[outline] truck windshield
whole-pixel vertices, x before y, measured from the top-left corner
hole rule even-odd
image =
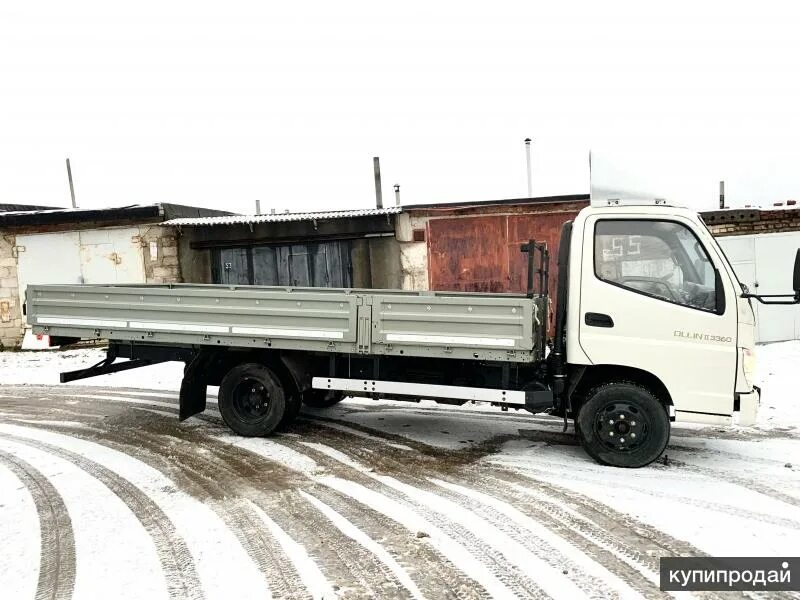
[[[666,301],[702,310],[714,311],[716,307],[716,296],[714,267],[705,249],[692,231],[682,224],[669,220],[598,220],[595,231],[595,272],[601,280]]]
[[[708,228],[701,216],[700,221],[707,232],[712,239],[715,239],[715,247],[717,251],[722,257],[728,269],[728,272],[733,276],[734,280],[744,293],[748,293],[748,287],[738,279],[738,275],[734,269],[721,244],[717,243],[712,232]]]

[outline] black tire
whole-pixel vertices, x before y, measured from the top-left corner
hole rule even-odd
[[[289,428],[299,415],[302,403],[300,395],[296,393],[286,396],[286,409],[283,417],[276,430],[283,431]]]
[[[587,454],[601,464],[626,468],[636,468],[645,466],[656,460],[665,449],[670,437],[670,421],[664,406],[654,394],[645,387],[629,382],[615,382],[604,384],[593,389],[588,393],[576,420],[576,432]]]
[[[239,435],[250,437],[270,435],[284,419],[287,407],[285,392],[279,378],[266,366],[255,363],[245,363],[232,368],[224,377],[220,386],[218,401],[219,410],[226,424]]]
[[[309,389],[304,392],[303,393],[302,403],[310,407],[317,408],[328,408],[340,402],[344,397],[343,392],[336,390]]]

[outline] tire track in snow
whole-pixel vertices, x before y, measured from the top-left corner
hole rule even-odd
[[[612,597],[616,592],[604,580],[596,575],[588,573],[581,565],[575,562],[534,531],[533,526],[522,529],[502,511],[493,507],[489,504],[474,497],[470,490],[463,489],[464,483],[457,484],[441,481],[433,481],[443,489],[438,493],[453,502],[461,505],[487,521],[531,552],[539,556],[554,569],[558,570],[569,576],[588,598],[598,599]],[[496,498],[491,497],[491,501],[496,501]]]
[[[357,522],[360,528],[371,537],[387,548],[400,565],[405,569],[420,588],[424,596],[432,598],[484,599],[488,600],[489,595],[482,587],[458,569],[451,561],[425,542],[426,537],[417,537],[418,530],[412,532],[393,521],[391,521],[368,505],[353,506],[351,497],[333,489],[321,486],[313,492],[316,497],[351,522]]]
[[[535,491],[508,472],[487,469],[479,464],[475,470],[495,492],[517,499],[519,509],[527,506],[538,512],[543,511],[566,526],[566,532],[575,531],[602,548],[612,550],[615,556],[645,574],[657,589],[659,578],[659,556],[692,556],[703,557],[709,555],[689,543],[671,536],[653,527],[592,498],[566,488],[526,475],[525,479],[536,486]],[[695,592],[696,596],[704,598],[743,598],[748,596],[740,592],[727,592],[723,594],[708,592]]]
[[[267,528],[257,524],[261,517],[242,501],[235,502],[230,495],[243,496],[260,508],[285,531],[291,531],[296,538],[301,530],[301,542],[313,557],[314,550],[322,549],[320,566],[329,581],[336,581],[343,589],[348,588],[348,596],[367,598],[390,596],[402,588],[389,571],[368,551],[345,536],[324,517],[316,517],[307,510],[297,512],[304,499],[291,488],[300,487],[295,479],[306,483],[305,479],[275,463],[266,461],[262,457],[209,437],[204,424],[188,429],[172,423],[165,430],[163,417],[137,419],[135,434],[122,429],[92,439],[111,445],[124,452],[136,447],[141,459],[158,469],[168,472],[175,482],[193,496],[202,499],[223,519],[267,577],[275,597],[306,597],[296,591],[306,589],[296,569]],[[211,428],[216,433],[229,435],[225,427]],[[265,498],[265,491],[279,496],[277,500]],[[148,430],[154,426],[164,432],[156,434]]]
[[[581,528],[574,528],[575,522],[565,529],[564,524],[547,516],[546,511],[540,510],[529,512],[530,496],[521,502],[522,495],[510,498],[506,493],[505,500],[512,500],[514,506],[522,508],[524,513],[548,527],[557,535],[567,538],[579,550],[592,557],[612,573],[647,597],[663,597],[658,588],[658,560],[652,559],[643,563],[633,559],[640,558],[638,552],[629,550],[631,545],[636,546],[639,538],[635,537],[621,541],[608,534],[608,530],[597,527],[593,528],[594,537],[574,534],[578,532],[587,532],[587,523],[581,522]],[[498,495],[501,479],[493,476],[499,473],[518,483],[521,479],[498,469],[481,469],[480,473],[474,472],[475,464],[468,462],[466,466],[453,469],[442,468],[442,464],[437,461],[429,468],[417,457],[394,454],[380,456],[381,463],[388,463],[386,470],[393,473],[416,473],[421,476],[427,471],[429,475],[448,478],[448,473],[451,481],[481,490],[491,496]],[[425,451],[435,457],[456,454],[463,460],[464,450],[450,451],[425,446]],[[353,441],[326,435],[326,441],[339,448],[350,448]],[[356,447],[355,455],[372,464],[376,458]],[[605,524],[612,531],[619,529],[619,522],[607,519]],[[640,524],[652,536],[661,533],[645,525]],[[631,518],[619,514],[627,519],[626,523],[631,523]],[[324,432],[317,432],[319,437],[325,436]],[[371,430],[378,437],[382,433]],[[673,548],[682,547],[676,543]],[[494,485],[486,485],[493,480]],[[670,553],[680,555],[679,551]],[[627,559],[622,560],[619,555]]]
[[[372,437],[379,438],[383,433],[370,428],[363,427],[364,433],[369,433]],[[446,469],[445,470],[449,471],[454,477],[460,475],[460,469],[456,468],[450,468],[450,465],[445,465]],[[409,445],[414,444],[416,446],[417,444],[412,442],[411,444],[405,438],[399,437],[394,438],[388,438],[387,441],[391,440],[393,442],[397,441],[402,440],[404,445]],[[468,485],[476,488],[476,482],[470,481]],[[596,501],[588,497],[587,498],[595,504],[601,504]],[[521,497],[517,499],[521,501],[526,497],[524,496],[520,496]],[[527,495],[527,502],[530,502],[531,497]],[[429,450],[431,447],[425,445],[425,450]],[[597,526],[597,530],[603,531],[603,528]],[[456,478],[456,482],[463,483],[457,477]],[[352,424],[346,422],[348,427],[352,427]],[[555,498],[553,505],[556,506],[557,502]],[[517,477],[517,483],[519,483],[519,477]],[[363,444],[363,439],[359,442]],[[615,530],[612,527],[611,532]],[[174,403],[175,408],[178,406]],[[461,461],[464,462],[470,462],[468,461]],[[314,433],[318,433],[316,430]],[[572,494],[571,490],[569,494]],[[534,502],[535,505],[538,502]],[[613,521],[611,525],[613,527]],[[637,530],[637,536],[639,533]],[[660,534],[662,532],[656,532]],[[317,425],[322,425],[321,423]],[[676,540],[679,542],[681,540]],[[155,397],[155,393],[153,396]]]
[[[170,478],[194,497],[205,501],[207,506],[215,512],[233,535],[259,570],[271,594],[275,597],[309,598],[310,594],[297,593],[305,589],[302,580],[281,546],[246,499],[230,494],[243,488],[242,482],[235,482],[227,473],[242,469],[242,465],[220,458],[219,448],[208,451],[209,438],[198,436],[190,431],[181,431],[180,442],[170,435],[154,434],[143,423],[163,423],[164,417],[158,416],[152,417],[148,415],[132,430],[116,429],[111,433],[89,436],[92,440],[115,448],[125,453],[135,449],[138,458],[158,470],[169,474]],[[190,450],[183,450],[181,442],[188,442]],[[209,456],[196,449],[207,449]],[[164,460],[166,452],[170,460]]]
[[[264,457],[271,461],[279,462],[288,468],[304,475],[309,479],[332,489],[368,508],[373,509],[381,513],[383,517],[404,527],[413,534],[430,532],[429,542],[440,556],[444,556],[460,569],[464,575],[485,588],[492,598],[516,600],[517,596],[494,575],[489,567],[460,543],[437,528],[433,524],[403,502],[395,500],[354,480],[341,478],[325,474],[326,470],[309,456],[315,452],[303,447],[298,451],[284,445],[273,443],[263,444],[261,439],[248,438],[237,441],[236,444]],[[372,484],[367,478],[356,472],[355,478]],[[334,467],[338,469],[342,466],[334,462]],[[353,510],[362,510],[353,506]]]
[[[478,479],[470,479],[470,486],[488,493],[508,503],[516,509],[536,520],[625,582],[645,598],[661,598],[664,594],[659,589],[658,559],[642,547],[643,540],[636,535],[618,536],[576,512],[566,509],[558,499],[543,493],[536,494],[517,483],[508,483],[487,473]],[[620,530],[618,522],[611,531]]]
[[[78,454],[48,443],[0,432],[0,436],[38,449],[68,461],[72,463],[102,483],[125,503],[151,537],[158,556],[171,598],[187,598],[200,599],[204,597],[193,560],[184,540],[177,533],[175,527],[153,500],[131,483],[108,469]]]
[[[609,532],[626,532],[625,539],[607,547],[614,549],[610,561],[600,561],[601,565],[646,597],[663,597],[664,593],[658,589],[659,570],[657,557],[664,555],[708,556],[688,543],[668,535],[655,528],[617,511],[589,497],[574,492],[575,497],[583,498],[586,507],[595,506],[601,513],[614,516],[603,521],[604,528],[594,527],[593,532],[597,534],[596,542],[588,536],[580,536],[574,541],[580,551],[588,550],[598,557],[604,556],[605,546],[601,540],[615,540]],[[480,481],[488,482],[496,475],[510,479],[518,485],[526,480],[544,484],[527,473],[520,483],[520,474],[500,468],[493,463],[490,471],[476,461],[484,453],[473,450],[446,450],[418,443],[433,461],[401,453],[392,453],[376,455],[357,445],[352,438],[347,441],[345,451],[372,464],[380,461],[388,472],[401,474],[414,473],[419,476],[426,471],[435,477],[448,476],[460,484],[483,489],[489,496],[496,493],[495,487],[485,485],[481,486]],[[642,541],[652,542],[651,556],[630,549],[639,546]],[[336,437],[329,431],[316,431],[317,437],[325,437],[334,444],[345,441]],[[564,535],[563,527],[550,521],[556,535]],[[721,596],[711,593],[699,593],[700,597],[717,598]],[[373,435],[383,437],[383,432],[364,428]],[[732,592],[728,597],[743,597],[742,594]],[[553,484],[545,484],[551,487],[550,493],[559,488]],[[450,468],[446,464],[448,459],[456,464]],[[474,469],[480,469],[483,474],[476,476]],[[394,436],[387,434],[388,439],[394,441]],[[632,531],[636,532],[635,536],[626,535]],[[572,496],[572,491],[561,488]],[[541,514],[533,513],[535,519]],[[588,531],[584,523],[583,532]]]
[[[227,578],[234,577],[239,598],[264,598],[270,595],[263,577],[235,536],[214,511],[202,501],[183,492],[161,471],[132,455],[141,454],[138,442],[135,446],[100,442],[96,440],[114,436],[110,431],[71,431],[69,436],[49,427],[20,427],[13,425],[0,425],[3,431],[11,431],[22,437],[43,441],[71,450],[104,466],[128,480],[154,500],[176,527],[186,541],[194,559],[202,588],[210,598],[229,598],[230,590]],[[226,578],[217,577],[219,572],[226,573]],[[224,548],[225,552],[220,553],[219,548]]]
[[[727,513],[737,517],[743,517],[781,527],[795,529],[800,528],[800,522],[795,520],[717,503],[686,497],[674,497],[651,490],[641,490],[643,493],[685,503],[716,512]],[[690,548],[689,552],[699,552],[694,546],[671,536],[633,518],[613,510],[608,506],[584,495],[586,502],[608,512],[615,513],[641,533],[645,532],[650,540],[660,540],[659,545],[665,548]],[[478,445],[473,449],[446,450],[419,442],[409,442],[423,453],[451,461],[456,457],[455,461],[466,467],[471,465],[488,453]],[[491,462],[492,473],[496,475],[515,473],[529,479],[541,484],[546,483],[539,477],[535,477],[534,473],[546,476],[550,474],[545,471],[526,466],[525,473],[513,468],[509,469],[503,462]],[[357,426],[364,432],[391,442],[404,439],[399,436],[364,426]],[[548,484],[552,490],[559,489],[561,493],[566,492],[580,497],[580,494],[553,484]],[[484,446],[496,446],[501,439],[488,441]],[[577,468],[571,477],[579,478],[581,469]],[[388,455],[398,460],[402,460],[402,456],[395,453]],[[674,550],[672,555],[681,555],[686,551]],[[592,483],[596,481],[583,478],[582,480]],[[415,463],[415,468],[419,467],[419,463]],[[613,528],[613,522],[608,525]]]
[[[617,482],[617,488],[626,489],[646,495],[686,506],[692,506],[720,514],[727,514],[739,519],[744,518],[754,521],[788,529],[800,530],[800,520],[777,516],[767,513],[707,500],[663,493],[651,488],[639,487],[635,483]],[[551,473],[543,469],[527,465],[523,471],[519,471],[520,475],[540,481],[554,477]],[[575,469],[570,475],[571,480],[597,485],[598,481],[580,474],[579,469]],[[595,500],[596,504],[601,505],[602,503]]]
[[[300,495],[326,517],[345,535],[368,550],[389,569],[395,580],[409,593],[410,597],[422,600],[423,596],[416,584],[402,567],[386,549],[329,506],[310,493],[299,491]]]
[[[425,520],[464,547],[475,557],[511,592],[518,598],[540,599],[550,597],[542,589],[539,584],[518,566],[509,561],[508,556],[463,524],[455,521],[439,511],[432,509],[426,502],[427,498],[423,499],[416,495],[410,486],[401,491],[365,474],[366,468],[362,471],[349,467],[320,449],[321,444],[297,443],[281,437],[278,442],[302,454],[311,455],[315,461],[335,471],[343,472],[343,478],[359,482],[365,487],[379,493],[422,516]],[[427,493],[420,489],[421,494]]]
[[[712,479],[721,480],[739,486],[781,502],[800,508],[800,498],[781,491],[770,485],[758,480],[740,476],[728,471],[720,470],[687,463],[674,459],[670,459],[670,466],[674,466],[684,470],[699,474]]]
[[[29,464],[17,458],[4,450],[0,450],[0,461],[23,482],[34,500],[40,524],[40,537],[41,543],[39,573],[35,596],[36,600],[58,600],[71,598],[75,580],[75,543],[71,520],[62,497],[42,473]]]
[[[263,547],[280,548],[272,539],[262,545],[253,541],[253,534],[237,533],[247,531],[254,521],[251,514],[243,518],[237,509],[226,507],[227,501],[217,501],[224,496],[225,491],[250,485],[259,479],[256,468],[251,463],[253,458],[264,460],[251,453],[237,450],[229,444],[215,443],[214,438],[200,437],[192,447],[207,449],[210,444],[216,447],[214,454],[235,452],[234,464],[221,467],[210,462],[201,454],[177,452],[175,444],[164,445],[163,439],[154,439],[154,443],[142,445],[146,440],[142,434],[142,427],[130,421],[130,413],[126,413],[124,426],[107,433],[91,432],[86,438],[108,444],[123,452],[129,452],[133,446],[137,452],[148,451],[146,456],[138,456],[159,470],[173,471],[174,461],[165,464],[157,459],[166,452],[173,459],[180,458],[181,468],[173,473],[173,479],[186,485],[187,474],[190,481],[186,488],[192,496],[210,498],[207,485],[218,480],[221,473],[230,473],[241,468],[244,460],[250,475],[245,481],[232,482],[223,489],[218,486],[217,492],[208,503],[217,512],[264,571],[274,575],[284,573],[289,560],[276,560],[268,567]],[[341,585],[357,582],[349,587],[353,594],[366,598],[387,593],[383,585],[391,579],[391,574],[368,552],[341,534],[335,527],[323,525],[323,520],[312,524],[304,534],[307,547],[316,547],[321,535],[328,542],[321,547],[324,562],[333,566]],[[298,521],[296,516],[279,516],[283,508],[255,497],[251,499],[272,517],[278,519],[287,530],[297,533]],[[176,421],[161,430],[183,439],[195,429],[201,430],[202,425],[187,428]],[[85,395],[75,394],[77,398],[85,397],[92,402],[122,404],[132,399],[126,396],[110,397],[94,394]],[[159,406],[171,412],[177,410],[176,404],[153,401],[148,396],[147,400],[134,399],[133,404]],[[282,585],[272,580],[271,587],[279,597],[284,590],[303,589],[302,584]],[[195,468],[185,469],[197,461],[204,461],[213,467],[206,473],[198,473]],[[137,419],[137,423],[164,423],[164,419],[157,415],[154,419]],[[227,428],[221,426],[216,428],[216,433],[229,435]],[[133,436],[129,431],[133,427],[140,432]],[[299,503],[303,501],[299,496],[292,501]],[[209,425],[217,425],[209,419]],[[271,469],[275,463],[269,463]]]

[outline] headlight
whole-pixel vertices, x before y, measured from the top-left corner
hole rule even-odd
[[[757,360],[755,352],[746,348],[742,348],[742,362],[743,372],[748,386],[752,386],[754,380],[757,364]]]

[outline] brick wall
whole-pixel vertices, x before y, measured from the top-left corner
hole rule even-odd
[[[763,233],[774,233],[796,231],[800,231],[800,209],[779,209],[773,210],[745,209],[707,212],[702,215],[712,234],[718,237]]]
[[[15,235],[0,234],[0,350],[17,348],[21,341],[23,331],[21,309],[18,286],[17,271],[17,260],[13,253],[13,249],[15,245]]]

